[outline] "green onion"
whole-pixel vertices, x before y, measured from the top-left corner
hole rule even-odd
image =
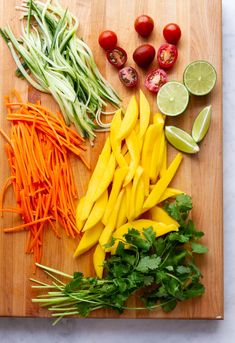
[[[25,78],[33,87],[42,92],[50,93],[58,103],[67,125],[74,124],[78,131],[82,136],[87,137],[92,141],[95,136],[94,130],[104,131],[109,129],[109,124],[102,122],[100,116],[106,113],[102,110],[108,103],[112,104],[116,108],[120,106],[120,99],[109,83],[103,77],[99,71],[89,46],[75,35],[78,27],[78,21],[68,10],[64,10],[56,0],[52,5],[52,1],[43,2],[30,0],[31,1],[23,1],[22,5],[16,8],[23,13],[23,18],[22,33],[20,39],[17,39],[9,26],[0,29],[0,33],[8,45],[14,60],[17,66],[16,76]]]

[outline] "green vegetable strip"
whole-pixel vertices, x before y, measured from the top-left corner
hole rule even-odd
[[[143,229],[143,237],[138,230],[130,228],[128,233],[124,236],[125,240],[119,242],[115,255],[111,255],[105,262],[105,278],[99,279],[92,277],[84,277],[82,273],[76,271],[72,276],[42,265],[37,264],[44,272],[52,278],[52,283],[45,283],[34,279],[30,280],[35,283],[32,287],[47,292],[40,295],[32,301],[48,308],[53,317],[58,317],[54,324],[63,317],[73,315],[87,316],[93,311],[99,309],[113,309],[120,313],[126,310],[140,310],[147,309],[151,310],[161,308],[166,312],[172,311],[179,302],[199,296],[204,293],[204,287],[201,283],[201,272],[195,263],[194,254],[204,254],[209,250],[197,241],[203,236],[203,232],[197,231],[192,221],[188,218],[192,205],[191,198],[184,194],[177,196],[175,203],[165,203],[165,209],[169,215],[179,222],[180,227],[178,232],[173,232],[158,238],[152,228]],[[143,306],[133,308],[126,306],[126,302],[131,295],[140,290],[142,294],[140,298],[143,302]],[[68,279],[67,283],[61,282],[60,278]],[[114,240],[105,246],[111,248]]]
[[[101,123],[100,116],[104,107],[109,103],[117,107],[120,105],[120,99],[109,83],[103,78],[97,67],[90,49],[85,42],[77,37],[76,33],[78,26],[78,21],[68,10],[64,10],[56,0],[53,5],[50,0],[45,3],[31,0],[23,3],[18,9],[22,11],[24,16],[27,20],[23,22],[20,40],[15,37],[9,26],[0,30],[1,35],[7,43],[17,67],[16,75],[24,78],[34,87],[43,92],[50,93],[58,103],[67,125],[73,123],[76,127],[81,135],[92,140],[95,135],[94,130],[106,130],[109,125]]]

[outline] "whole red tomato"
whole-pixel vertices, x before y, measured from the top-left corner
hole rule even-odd
[[[152,18],[150,16],[146,15],[142,15],[136,18],[134,26],[135,26],[135,29],[140,36],[144,37],[148,37],[151,33],[153,30],[154,26],[154,22]]]
[[[101,33],[98,40],[101,47],[105,50],[113,50],[117,43],[117,36],[113,31],[107,30]]]
[[[155,56],[155,50],[153,46],[149,44],[144,44],[138,47],[137,47],[133,54],[133,58],[136,64],[141,67],[144,68],[146,68],[153,60]]]
[[[171,44],[177,44],[181,36],[181,31],[180,27],[176,24],[175,23],[171,23],[167,25],[166,25],[163,30],[163,35],[166,41]]]

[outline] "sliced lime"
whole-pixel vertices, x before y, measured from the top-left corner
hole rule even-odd
[[[186,153],[188,153],[192,154],[196,153],[200,150],[197,144],[194,140],[189,134],[182,130],[174,126],[166,126],[165,129],[165,133],[166,137],[170,144],[171,144],[177,149]]]
[[[189,94],[185,86],[181,83],[175,81],[171,81],[162,86],[159,91],[157,97],[157,104],[160,111],[161,112],[166,115],[171,116],[176,116],[184,112],[186,109],[188,105],[189,99]]]
[[[212,108],[212,106],[211,105],[202,109],[202,110],[198,115],[194,122],[192,130],[192,136],[193,138],[197,143],[201,141],[205,136],[209,128],[211,120]]]
[[[211,92],[211,91],[215,85],[217,77],[215,68],[208,62],[206,61],[194,61],[187,66],[184,72],[183,78],[184,82],[185,85],[190,93],[194,95],[202,96],[207,94]]]

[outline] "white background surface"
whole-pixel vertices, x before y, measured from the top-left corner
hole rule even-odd
[[[0,343],[13,343],[17,342],[26,343],[49,343],[72,342],[93,343],[97,342],[108,343],[122,342],[132,340],[136,343],[141,342],[159,342],[164,341],[164,343],[175,342],[188,343],[201,342],[226,343],[235,342],[235,238],[235,222],[234,218],[235,208],[235,90],[235,9],[235,0],[223,0],[223,86],[224,130],[224,227],[225,239],[224,243],[225,249],[225,317],[224,321],[181,321],[173,320],[169,321],[159,320],[125,320],[79,319],[71,319],[65,320],[55,327],[51,326],[51,319],[0,318]]]

